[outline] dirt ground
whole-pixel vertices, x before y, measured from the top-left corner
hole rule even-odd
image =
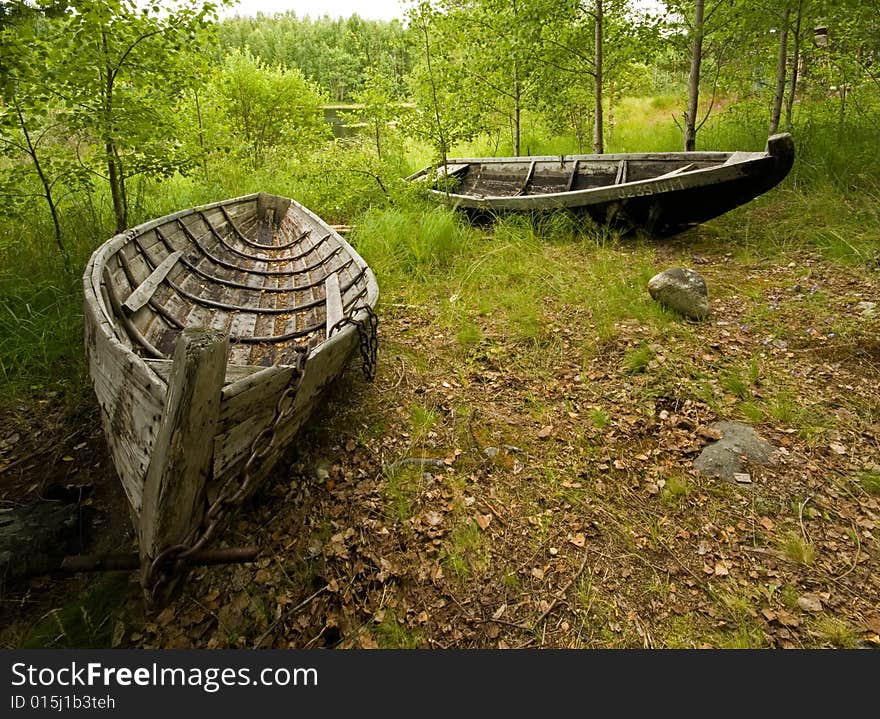
[[[710,284],[712,316],[706,323],[686,323],[690,339],[626,319],[611,340],[599,345],[581,307],[548,305],[544,312],[549,333],[536,342],[512,341],[496,330],[491,315],[481,319],[479,340],[463,344],[440,319],[435,304],[410,305],[382,298],[379,373],[373,385],[363,381],[354,362],[269,483],[240,514],[223,539],[228,546],[259,545],[260,557],[254,564],[194,570],[177,602],[159,612],[145,613],[134,575],[114,581],[100,575],[38,577],[2,590],[2,646],[243,647],[605,648],[724,647],[880,647],[880,390],[880,322],[860,314],[858,302],[880,299],[878,272],[845,270],[809,253],[793,256],[790,262],[738,259],[709,245],[695,248],[690,260]],[[0,500],[6,506],[63,491],[87,504],[94,520],[84,551],[135,548],[124,499],[107,457],[93,402],[71,411],[55,408],[49,396],[38,414],[24,408],[7,416],[0,442]],[[770,466],[748,465],[751,484],[741,486],[698,475],[691,463],[717,436],[712,423],[728,419],[748,422],[778,449]],[[679,260],[683,247],[671,243],[656,250],[657,270]]]

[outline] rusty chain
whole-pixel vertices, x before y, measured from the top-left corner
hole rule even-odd
[[[367,381],[374,381],[376,372],[378,349],[378,317],[370,305],[365,304],[354,309],[349,315],[342,318],[332,326],[328,334],[328,338],[343,327],[349,324],[356,326],[359,338],[359,346],[362,362],[362,370]],[[359,320],[353,318],[361,310],[366,311],[366,318]]]
[[[144,584],[152,597],[156,598],[161,587],[170,582],[180,571],[187,558],[199,551],[213,538],[218,528],[225,520],[228,507],[239,503],[249,494],[256,470],[274,446],[280,424],[292,414],[297,396],[303,380],[308,348],[298,348],[297,361],[289,383],[276,402],[273,422],[255,436],[249,447],[250,453],[241,474],[242,480],[237,486],[233,483],[234,475],[230,476],[208,509],[200,525],[192,530],[183,541],[165,549],[153,559],[145,575]],[[362,305],[333,325],[328,333],[328,338],[348,324],[354,325],[358,333],[363,372],[368,381],[373,381],[376,373],[378,346],[378,317],[370,305]],[[352,318],[361,310],[366,311],[366,317],[359,320]]]
[[[144,582],[152,597],[156,597],[160,588],[167,583],[180,571],[182,563],[189,557],[203,548],[213,537],[218,528],[225,521],[227,508],[239,503],[249,494],[255,473],[261,461],[269,454],[277,439],[279,426],[293,413],[296,399],[304,377],[308,351],[307,347],[297,348],[297,359],[290,381],[276,402],[273,422],[254,437],[249,447],[250,453],[242,471],[240,484],[234,484],[235,475],[230,476],[208,509],[200,525],[194,528],[183,541],[165,549],[153,559],[145,575]]]

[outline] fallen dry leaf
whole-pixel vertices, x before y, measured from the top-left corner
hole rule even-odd
[[[796,627],[800,625],[800,619],[785,610],[781,609],[777,613],[777,621],[781,624],[787,627]]]
[[[569,539],[570,543],[579,548],[583,548],[585,545],[585,535],[582,533],[577,533]]]
[[[492,516],[488,514],[485,515],[477,513],[474,518],[480,529],[485,531],[491,523]]]

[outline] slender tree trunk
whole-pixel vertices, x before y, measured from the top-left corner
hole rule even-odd
[[[514,135],[513,139],[514,149],[514,156],[520,156],[521,140],[521,90],[517,73],[517,67],[515,63],[514,72]]]
[[[205,140],[205,135],[204,124],[200,106],[198,88],[195,88],[193,93],[198,125],[198,136],[202,169],[206,178],[208,177],[207,154]]]
[[[786,102],[786,125],[787,129],[791,129],[793,125],[793,107],[797,90],[798,84],[800,57],[801,24],[802,20],[802,0],[799,0],[797,5],[795,25],[793,32],[793,37],[792,60],[790,86],[789,93]]]
[[[432,91],[432,98],[435,120],[437,126],[439,147],[444,170],[444,172],[447,164],[447,158],[448,148],[439,112],[439,105],[431,62],[431,56],[427,23],[425,21],[421,26],[424,37],[424,41],[426,54],[426,63]]]
[[[70,262],[69,255],[63,241],[62,232],[56,204],[52,191],[52,185],[48,180],[41,163],[36,145],[32,141],[25,119],[16,97],[13,101],[21,129],[27,145],[27,150],[44,191],[43,196],[47,203],[53,223],[56,241],[62,256],[65,266],[69,268]]]
[[[514,53],[513,62],[513,86],[514,116],[513,120],[514,128],[513,147],[515,156],[520,156],[521,146],[521,92],[519,56]],[[512,5],[512,12],[515,21],[518,21],[518,9],[517,0],[513,0]]]
[[[607,128],[607,132],[610,140],[613,139],[615,123],[614,112],[615,92],[615,88],[613,80],[609,82],[608,105],[607,121],[605,124]]]
[[[769,128],[769,134],[774,134],[778,131],[786,84],[787,54],[787,44],[791,11],[790,4],[786,2],[783,12],[782,25],[779,31],[776,88],[771,113]]]
[[[696,121],[698,110],[700,73],[702,54],[702,47],[704,28],[704,0],[695,0],[695,15],[692,29],[691,48],[691,59],[688,86],[688,103],[685,118],[685,128],[684,151],[692,151],[696,149]]]
[[[116,225],[116,231],[121,232],[127,228],[127,222],[122,189],[121,174],[117,166],[115,149],[112,141],[105,142],[105,150],[108,172],[108,179],[110,187]]]
[[[127,228],[127,216],[124,193],[124,182],[121,168],[119,167],[117,151],[113,137],[112,121],[113,113],[114,69],[111,63],[106,32],[102,32],[102,45],[105,61],[105,68],[103,108],[105,159],[107,163],[108,177],[113,205],[117,232],[121,232]]]
[[[604,152],[603,129],[602,87],[603,81],[603,0],[595,0],[594,27],[594,71],[594,87],[595,95],[594,104],[593,153],[600,154]]]

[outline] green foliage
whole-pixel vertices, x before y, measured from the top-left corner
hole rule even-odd
[[[797,534],[792,533],[787,536],[782,545],[782,550],[785,556],[792,561],[800,564],[811,565],[815,559],[815,547],[813,544]]]
[[[622,368],[625,374],[634,374],[644,372],[648,364],[654,358],[654,353],[652,349],[646,345],[639,345],[626,353],[623,359]]]
[[[75,0],[69,4],[75,12],[68,13],[53,37],[45,80],[70,111],[70,125],[86,144],[76,155],[96,174],[108,181],[118,231],[128,225],[129,203],[127,181],[134,176],[165,177],[190,168],[193,158],[178,138],[178,96],[193,79],[189,74],[194,65],[191,54],[198,52],[202,32],[216,11],[212,2],[186,2],[169,11],[155,0],[142,9],[135,0]]]
[[[365,126],[367,135],[374,144],[377,158],[382,159],[383,143],[389,133],[393,132],[400,119],[405,113],[396,96],[393,80],[375,67],[368,68],[363,90],[354,94],[354,101],[360,105],[355,111],[346,116],[354,120],[357,125]]]
[[[875,495],[880,495],[880,470],[875,469],[873,470],[865,469],[859,476],[859,481],[863,488],[869,493]]]
[[[298,69],[270,68],[247,51],[235,50],[226,57],[213,81],[213,87],[216,91],[215,110],[226,118],[233,143],[240,142],[243,153],[250,161],[253,167],[260,167],[277,150],[283,147],[302,153],[307,152],[329,137],[329,129],[320,112],[320,106],[326,99],[317,85],[306,79]]]
[[[363,19],[355,15],[345,19],[328,17],[300,18],[291,12],[253,17],[237,17],[224,19],[219,25],[215,59],[218,63],[233,50],[247,50],[268,66],[299,69],[310,80],[318,84],[334,102],[349,102],[366,90],[371,73],[378,73],[392,85],[395,96],[400,96],[413,63],[413,33],[396,19],[389,22]]]

